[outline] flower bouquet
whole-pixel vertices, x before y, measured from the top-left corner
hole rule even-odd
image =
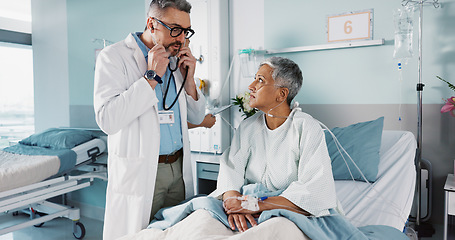
[[[455,116],[455,97],[453,96],[447,99],[444,99],[445,103],[445,104],[441,109],[441,113],[450,112],[450,113],[454,118]],[[444,82],[448,84],[448,87],[454,91],[455,91],[455,86],[449,82],[445,80],[438,76],[435,76],[439,79]]]
[[[255,114],[257,110],[253,108],[251,108],[249,104],[250,98],[250,94],[247,90],[246,92],[236,95],[236,97],[231,99],[233,100],[233,103],[234,105],[238,105],[239,107],[239,112],[243,112],[242,116],[244,116],[244,120],[245,119]]]

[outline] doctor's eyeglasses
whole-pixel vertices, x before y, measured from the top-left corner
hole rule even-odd
[[[184,33],[185,38],[188,39],[194,35],[195,31],[190,28],[172,27],[172,28],[167,25],[160,20],[156,18],[152,18],[154,19],[159,23],[165,27],[169,30],[170,30],[170,36],[173,37],[177,37],[183,33]]]

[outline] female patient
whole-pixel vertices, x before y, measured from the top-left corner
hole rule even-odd
[[[291,102],[301,88],[303,79],[301,71],[296,63],[288,59],[279,57],[273,57],[264,61],[260,66],[254,80],[249,87],[250,93],[250,106],[259,109],[258,113],[242,122],[235,133],[231,146],[228,159],[221,161],[216,193],[222,196],[230,227],[234,230],[236,226],[242,232],[248,229],[247,221],[253,226],[257,225],[253,216],[266,210],[281,208],[301,213],[307,215],[320,216],[329,215],[328,209],[336,207],[337,203],[334,182],[324,134],[318,122],[309,115],[304,113],[297,107],[291,108]],[[240,190],[245,184],[260,183],[271,191],[283,190],[281,194],[259,202],[259,210],[254,211],[247,210],[241,207],[241,201],[233,197],[242,196]]]

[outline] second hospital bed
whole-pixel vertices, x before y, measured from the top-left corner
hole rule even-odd
[[[85,226],[79,221],[80,215],[80,209],[67,206],[64,200],[62,205],[46,200],[58,196],[90,186],[95,179],[107,180],[105,163],[100,160],[105,158],[106,142],[99,137],[99,133],[91,131],[78,129],[49,129],[41,133],[32,135],[14,146],[0,150],[0,213],[8,214],[23,211],[30,214],[30,220],[0,229],[0,235],[31,226],[40,226],[45,222],[58,217],[65,217],[73,220],[73,234],[78,240],[85,236]],[[76,175],[72,170],[79,170]]]

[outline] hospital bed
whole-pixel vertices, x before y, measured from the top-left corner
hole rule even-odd
[[[33,135],[27,138],[32,145],[21,144],[0,150],[0,216],[11,213],[16,216],[18,212],[24,212],[30,215],[30,220],[13,225],[1,224],[6,227],[0,229],[0,235],[31,226],[40,227],[46,222],[58,217],[65,217],[73,221],[73,236],[78,239],[85,237],[85,226],[79,221],[80,215],[80,210],[66,205],[65,194],[88,187],[97,179],[107,180],[105,155],[106,147],[105,140],[100,138],[101,132],[76,129],[51,129],[39,134],[53,133],[46,138],[41,135]],[[68,156],[30,155],[14,153],[17,149],[23,148],[47,152],[52,146],[41,147],[39,142],[32,142],[38,139],[32,136],[40,136],[45,141],[53,140],[60,138],[58,144],[67,146],[71,145],[71,148],[60,150]],[[63,204],[58,204],[47,200],[58,196],[63,196]],[[84,134],[85,138],[75,139],[76,134]]]
[[[405,224],[410,213],[413,201],[416,175],[414,161],[416,146],[415,136],[410,132],[402,131],[383,131],[379,153],[380,157],[377,178],[374,183],[348,180],[335,180],[337,196],[342,206],[345,216],[355,227],[366,228],[372,225],[383,225],[390,226],[392,230],[399,233],[404,231]],[[200,209],[166,230],[152,229],[145,229],[136,234],[123,237],[122,240],[137,239],[258,239],[309,239],[294,223],[285,218],[277,217],[271,219],[242,233],[232,231],[215,219],[205,210]]]

